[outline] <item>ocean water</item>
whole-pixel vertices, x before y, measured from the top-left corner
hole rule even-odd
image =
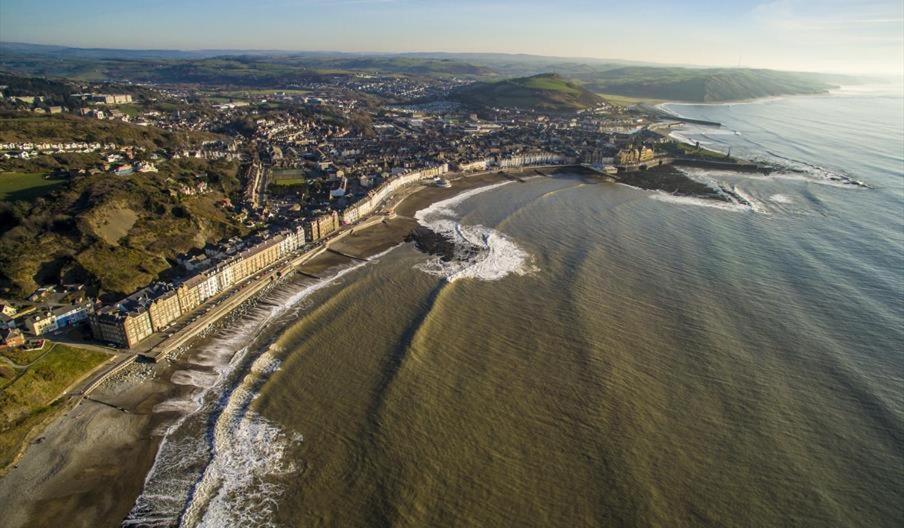
[[[191,391],[159,410],[181,416],[169,429],[128,526],[899,526],[904,524],[904,246],[904,107],[902,93],[846,92],[821,97],[797,97],[740,105],[672,106],[671,111],[726,124],[719,130],[690,127],[677,134],[741,155],[776,161],[797,168],[765,177],[695,170],[691,176],[734,186],[752,201],[752,207],[725,206],[566,175],[476,190],[418,212],[418,220],[457,241],[456,259],[443,263],[405,243],[367,262],[343,267],[321,283],[302,278],[282,286],[203,346],[200,359],[173,375]],[[871,187],[844,186],[825,177],[842,173]]]

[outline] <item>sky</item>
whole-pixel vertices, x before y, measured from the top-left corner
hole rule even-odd
[[[678,64],[757,67],[806,71],[901,74],[904,69],[904,0],[645,0],[640,2],[597,0],[211,0],[0,0],[0,41],[91,47],[152,49],[261,49],[363,52],[496,52],[619,59]]]

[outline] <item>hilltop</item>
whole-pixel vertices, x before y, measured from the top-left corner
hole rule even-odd
[[[800,95],[824,93],[835,87],[828,76],[817,74],[754,69],[714,69],[655,67],[624,67],[584,76],[587,87],[599,93],[636,97],[694,102],[720,102],[751,99],[784,95]]]
[[[452,98],[470,106],[485,107],[520,108],[547,111],[569,111],[583,109],[601,102],[602,98],[577,84],[553,73],[499,81],[478,83],[460,88],[452,94]]]

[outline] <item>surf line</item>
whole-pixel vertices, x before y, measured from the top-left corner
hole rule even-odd
[[[273,372],[265,372],[267,361],[256,363],[265,355],[271,356],[269,347],[251,362],[249,356],[252,344],[269,325],[317,291],[335,284],[338,279],[380,259],[402,245],[398,244],[364,261],[356,263],[316,282],[305,286],[271,308],[268,313],[262,314],[254,321],[240,330],[240,334],[230,337],[221,345],[234,350],[219,374],[217,382],[210,385],[194,398],[197,405],[168,427],[164,434],[153,465],[145,479],[143,490],[122,526],[139,526],[164,521],[183,526],[194,526],[203,521],[205,505],[214,497],[217,487],[206,484],[217,476],[211,465],[229,454],[225,450],[231,435],[255,419],[248,417],[247,405],[239,405],[248,395],[249,390],[239,390],[250,383],[256,388]],[[198,478],[192,480],[185,499],[177,506],[167,505],[173,498],[172,487],[185,487],[185,475],[167,475],[165,464],[170,452],[179,448],[170,444],[170,440],[189,418],[210,409],[201,403],[209,395],[223,391],[207,422],[210,426],[207,431],[208,460]],[[249,370],[231,386],[226,384],[244,369]],[[260,371],[249,379],[249,372]],[[166,488],[167,494],[157,493]],[[265,299],[274,297],[272,291]],[[251,400],[256,392],[251,390]]]

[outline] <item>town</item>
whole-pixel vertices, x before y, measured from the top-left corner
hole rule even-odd
[[[164,336],[175,322],[201,312],[211,301],[271,273],[283,263],[320,247],[332,236],[367,219],[402,188],[420,185],[448,185],[444,176],[554,165],[584,165],[606,177],[671,162],[675,156],[688,156],[688,148],[669,139],[668,130],[676,121],[639,105],[616,105],[600,99],[585,108],[566,111],[546,111],[507,105],[475,107],[447,97],[469,81],[453,77],[447,79],[370,75],[353,75],[273,90],[210,89],[201,91],[177,85],[117,85],[111,94],[108,86],[72,85],[72,92],[61,100],[0,85],[2,110],[13,115],[28,113],[109,122],[179,133],[205,134],[202,140],[169,149],[71,138],[67,141],[41,141],[30,138],[0,143],[0,156],[9,163],[31,163],[66,154],[100,156],[97,163],[59,169],[47,178],[73,178],[103,174],[118,178],[154,173],[181,159],[237,164],[242,188],[218,202],[218,206],[249,229],[247,235],[204,245],[175,258],[167,275],[115,300],[88,297],[89,284],[45,284],[25,299],[6,299],[0,321],[5,346],[19,346],[27,339],[67,333],[76,326],[88,326],[95,341],[130,350],[154,336]],[[202,173],[186,180],[165,179],[171,193],[182,197],[207,194],[210,180]],[[710,157],[729,157],[697,149]]]

